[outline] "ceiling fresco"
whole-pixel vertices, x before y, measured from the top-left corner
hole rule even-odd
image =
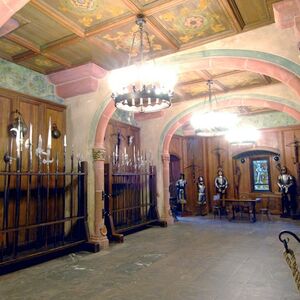
[[[181,74],[180,82],[175,88],[175,98],[174,102],[179,102],[184,100],[181,99],[190,100],[197,98],[204,98],[208,99],[208,89],[207,80],[213,80],[212,91],[212,101],[215,101],[217,98],[217,94],[232,91],[261,86],[265,86],[269,84],[278,83],[278,81],[267,76],[251,72],[235,70],[228,72],[227,73],[224,69],[222,74],[219,70],[215,76],[211,70],[202,70],[201,73],[194,71],[186,72]]]
[[[193,42],[200,39],[204,42],[207,38],[211,39],[216,35],[228,32],[233,32],[233,29],[228,18],[221,7],[218,1],[202,0],[203,1],[196,0],[188,1],[183,4],[154,15],[158,22],[165,29],[174,37],[179,44],[185,44],[189,42]]]
[[[32,0],[12,17],[20,23],[16,29],[0,38],[0,58],[13,62],[44,74],[48,74],[91,62],[107,70],[123,67],[128,64],[128,56],[131,46],[133,32],[138,31],[135,22],[137,14],[141,13],[145,15],[146,23],[145,28],[149,35],[152,47],[152,57],[159,57],[195,47],[203,44],[267,25],[274,22],[272,4],[280,0],[120,0]],[[205,70],[192,64],[190,67],[179,71],[175,97],[175,102],[207,96],[207,79],[213,79],[215,84],[213,88],[216,93],[223,93],[234,90],[277,83],[277,81],[262,75],[234,70],[209,69]],[[137,55],[138,38],[132,53]],[[146,46],[146,52],[150,53]]]
[[[246,88],[254,86],[266,84],[266,80],[265,77],[260,75],[260,74],[249,72],[238,72],[235,74],[227,75],[222,77],[218,77],[217,80],[220,83],[224,86],[226,86],[229,90]]]
[[[120,0],[56,0],[45,0],[43,1],[54,9],[57,10],[66,17],[70,19],[70,20],[84,28],[94,26],[100,24],[104,22],[130,13],[129,8]]]

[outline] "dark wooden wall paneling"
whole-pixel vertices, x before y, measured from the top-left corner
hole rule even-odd
[[[129,156],[129,158],[133,158],[133,147],[135,144],[136,155],[138,150],[140,151],[140,128],[127,124],[111,119],[109,122],[106,130],[105,139],[106,158],[105,163],[111,163],[113,151],[115,151],[115,147],[117,142],[117,135],[119,130],[121,137],[120,152],[124,154],[124,149],[126,146],[126,151]],[[134,136],[132,145],[128,145],[128,136]]]
[[[255,193],[251,191],[250,165],[250,161],[249,157],[245,157],[245,163],[241,163],[241,159],[233,160],[234,154],[244,149],[249,149],[249,146],[232,146],[222,137],[201,138],[197,136],[187,137],[174,135],[170,144],[170,154],[174,154],[180,158],[181,171],[185,174],[187,181],[187,201],[186,210],[195,214],[197,213],[197,189],[194,180],[200,175],[204,176],[206,184],[209,203],[215,193],[214,181],[219,163],[217,158],[216,149],[220,149],[220,163],[229,182],[229,187],[227,193],[228,198],[237,196],[234,188],[235,172],[236,166],[240,168],[241,174],[239,188],[239,193],[248,194],[252,198],[260,196],[271,198],[271,209],[272,213],[279,214],[281,209],[280,196],[277,184],[277,179],[279,172],[272,155],[270,157],[270,167],[272,192],[268,193]],[[300,126],[285,127],[261,130],[261,137],[256,146],[257,147],[267,147],[279,150],[280,156],[280,163],[287,166],[289,173],[296,177],[297,173],[296,167],[294,163],[294,148],[287,145],[296,139],[300,142]]]
[[[63,154],[63,137],[66,131],[66,125],[65,106],[49,102],[48,101],[25,95],[12,91],[0,88],[0,170],[5,171],[5,164],[3,159],[4,155],[10,147],[11,142],[13,145],[12,157],[16,157],[15,139],[11,139],[9,135],[8,128],[11,118],[11,113],[16,110],[21,113],[28,128],[28,132],[24,138],[24,142],[29,136],[29,125],[31,122],[33,129],[33,170],[37,172],[37,158],[35,155],[35,150],[37,147],[39,134],[42,134],[43,144],[43,149],[46,149],[49,117],[51,116],[52,122],[57,124],[58,128],[61,132],[61,137],[58,139],[52,139],[52,157],[55,158],[58,153],[59,163],[59,170],[62,170]],[[24,225],[25,221],[26,199],[27,181],[22,179],[22,197],[20,205],[20,225]],[[14,215],[15,211],[14,202],[10,202],[9,207],[9,227],[14,226]],[[23,145],[23,154],[22,171],[28,171],[28,152]],[[30,222],[34,223],[36,216],[36,201],[31,201],[30,206]],[[37,177],[33,176],[31,186],[32,190],[36,188]],[[15,176],[11,178],[10,189],[13,190],[15,186]],[[4,179],[1,175],[0,182],[0,190],[4,191]],[[0,205],[0,221],[3,217],[3,203],[1,200]],[[48,211],[51,219],[51,213],[53,213],[53,205],[49,203]],[[10,167],[12,171],[16,169],[15,164],[15,160]],[[51,164],[50,171],[55,171],[55,163]],[[21,244],[25,234],[21,233],[20,238]],[[31,233],[33,240],[35,232]],[[43,170],[46,171],[45,166],[43,166]]]

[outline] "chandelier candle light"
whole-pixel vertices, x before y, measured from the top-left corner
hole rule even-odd
[[[209,89],[209,99],[210,111],[206,112],[201,112],[193,114],[190,122],[194,129],[197,135],[206,137],[213,136],[218,136],[223,135],[229,130],[235,126],[239,122],[238,117],[234,114],[229,112],[225,112],[217,111],[212,110],[211,87],[213,80],[208,80],[207,84]]]
[[[174,86],[176,82],[176,71],[158,67],[153,59],[147,62],[145,60],[145,52],[152,56],[152,48],[149,35],[144,29],[145,19],[143,15],[138,15],[136,21],[139,28],[138,31],[134,32],[128,60],[128,67],[112,71],[110,78],[110,85],[113,91],[112,97],[115,102],[116,108],[126,111],[136,113],[142,112],[145,113],[155,112],[170,107],[172,99]],[[139,55],[139,61],[133,65],[131,65],[133,57]],[[133,51],[137,39],[139,43],[138,51]]]

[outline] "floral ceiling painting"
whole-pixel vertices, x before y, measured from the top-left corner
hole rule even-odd
[[[95,37],[102,42],[107,43],[116,50],[120,50],[125,54],[129,54],[132,44],[133,38],[133,34],[138,31],[138,26],[130,24],[131,25],[124,26],[111,31],[111,33],[105,34],[100,34]],[[151,46],[152,50],[152,53],[160,52],[164,51],[168,51],[167,45],[157,37],[154,33],[150,31],[146,23],[145,29],[148,33]],[[135,57],[140,51],[140,42],[139,35],[137,35],[131,52],[131,57]],[[144,42],[143,40],[144,48],[144,54],[150,53],[149,44],[147,40],[146,36],[144,36]]]
[[[80,24],[84,28],[90,27],[104,22],[110,19],[118,17],[123,15],[129,13],[128,7],[120,0],[114,0],[112,5],[112,0],[47,0],[46,2],[53,7],[73,21]]]
[[[214,35],[232,32],[232,28],[229,21],[229,18],[225,15],[223,10],[217,1],[205,0],[194,0],[183,3],[185,4],[155,15],[155,16],[164,28],[168,28],[168,30],[179,43],[182,44],[192,42],[199,39],[205,39]]]

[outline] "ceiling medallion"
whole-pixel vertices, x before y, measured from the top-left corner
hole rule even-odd
[[[93,8],[94,4],[94,0],[71,0],[71,4],[76,8],[91,9]]]
[[[146,55],[151,58],[153,51],[148,33],[143,29],[146,21],[143,15],[137,15],[136,23],[138,26],[138,30],[133,33],[133,37],[129,54],[128,67],[112,71],[110,78],[110,84],[113,91],[112,95],[116,108],[129,112],[140,113],[140,112],[145,113],[155,112],[170,107],[173,95],[173,90],[176,80],[176,74],[174,70],[169,70],[165,67],[159,66],[155,63],[154,59],[147,61],[145,60]],[[138,54],[134,50],[136,41],[138,44]],[[134,65],[130,65],[135,56],[137,57]]]

